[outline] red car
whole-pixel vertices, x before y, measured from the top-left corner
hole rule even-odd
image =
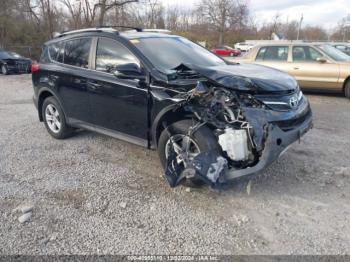
[[[237,56],[241,55],[241,51],[230,47],[228,46],[221,46],[219,47],[210,49],[212,50],[210,51],[217,55],[222,56]]]

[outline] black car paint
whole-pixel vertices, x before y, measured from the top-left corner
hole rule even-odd
[[[100,127],[126,134],[146,140],[147,138],[147,112],[148,98],[146,84],[137,80],[118,79],[114,75],[102,72],[94,71],[89,73],[89,79],[88,86],[91,104],[91,109],[93,116],[93,124]],[[116,105],[118,105],[118,110],[116,110]]]
[[[206,68],[194,65],[184,65],[186,66],[218,84],[220,84],[224,87],[240,91],[253,91],[256,93],[283,93],[294,92],[297,86],[297,83],[295,79],[289,75],[281,71],[266,66],[253,64],[243,64],[237,63],[226,66],[220,66],[206,67]]]
[[[115,40],[129,49],[141,62],[142,69],[145,73],[145,80],[132,80],[120,79],[111,74],[94,71],[94,63],[90,63],[88,69],[80,68],[53,61],[40,63],[40,68],[38,72],[33,73],[34,99],[36,106],[40,108],[44,96],[49,94],[54,96],[62,106],[68,122],[72,126],[85,128],[119,138],[151,148],[157,148],[157,140],[159,136],[164,122],[185,117],[182,109],[177,106],[177,99],[173,97],[179,92],[189,90],[194,87],[199,79],[208,79],[220,85],[227,86],[235,86],[236,92],[255,92],[262,95],[271,91],[278,96],[283,96],[287,90],[288,97],[296,92],[296,84],[293,88],[293,80],[287,75],[279,71],[260,66],[242,65],[229,65],[205,69],[197,66],[189,66],[200,75],[198,79],[169,79],[169,74],[156,69],[147,59],[129,40],[135,37],[151,37],[153,33],[137,33],[126,36],[113,33],[101,32],[88,32],[60,37],[47,42],[46,46],[56,42],[83,37],[92,37],[95,44],[90,53],[90,57],[95,57],[96,40],[100,37],[105,37]],[[277,111],[265,110],[263,120],[269,123],[288,121],[296,119],[310,109],[307,101],[303,101],[303,105],[294,110],[284,111]],[[311,117],[307,119],[307,126],[311,127]],[[42,121],[42,116],[39,109],[39,117]]]
[[[82,126],[86,128],[93,129],[97,127],[103,129],[105,133],[125,134],[129,133],[130,139],[135,138],[135,143],[145,145],[147,144],[147,88],[141,87],[145,85],[137,80],[130,80],[118,79],[114,75],[102,72],[94,71],[92,67],[86,69],[55,62],[40,63],[40,70],[33,74],[33,79],[37,102],[43,91],[52,93],[60,102],[63,107],[69,123],[74,126]],[[84,34],[74,35],[75,39],[83,36],[96,37],[106,37],[111,38],[125,45],[126,40],[114,34],[93,34]],[[48,45],[56,41],[62,41],[70,39],[72,37],[64,37],[45,43]],[[131,122],[129,114],[134,117]],[[118,104],[118,109],[114,106]]]

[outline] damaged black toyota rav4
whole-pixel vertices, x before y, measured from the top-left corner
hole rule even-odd
[[[312,114],[308,100],[301,92],[294,78],[278,70],[253,64],[229,64],[204,48],[182,37],[138,29],[125,32],[120,32],[111,28],[106,27],[80,30],[63,33],[45,44],[40,63],[33,66],[34,101],[38,109],[39,119],[44,122],[49,133],[54,137],[60,139],[67,137],[77,128],[91,130],[157,150],[168,182],[173,187],[183,182],[194,185],[206,183],[214,187],[220,186],[230,180],[256,173],[272,163],[294,142],[300,139],[312,126]]]

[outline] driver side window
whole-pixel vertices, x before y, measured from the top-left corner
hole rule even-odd
[[[97,46],[96,57],[96,70],[109,73],[112,73],[114,68],[120,65],[133,63],[139,65],[141,65],[139,61],[127,48],[115,41],[107,38],[99,38]]]

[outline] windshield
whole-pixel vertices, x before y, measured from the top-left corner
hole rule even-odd
[[[318,47],[322,50],[330,57],[336,61],[350,61],[350,56],[347,55],[341,51],[334,47],[330,45],[318,45]]]
[[[12,58],[7,52],[0,52],[0,59],[7,59]]]
[[[14,52],[8,52],[8,54],[14,58],[22,58],[22,56]]]
[[[166,70],[170,70],[175,68],[181,64],[185,63],[201,66],[210,66],[225,65],[226,63],[221,59],[209,51],[202,47],[184,38],[180,37],[151,37],[149,38],[132,39],[131,41],[150,61],[157,69]]]

